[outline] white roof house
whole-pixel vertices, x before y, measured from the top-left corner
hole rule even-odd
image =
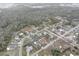
[[[63,34],[65,33],[64,29],[60,28],[58,32],[62,35]]]
[[[33,50],[33,47],[31,46],[26,46],[26,51],[30,51],[29,52]]]
[[[10,50],[9,46],[8,48],[7,46],[7,50]]]
[[[79,33],[76,33],[77,36]]]
[[[20,36],[25,35],[23,33],[19,33]]]
[[[75,34],[73,37],[76,38]]]
[[[17,36],[15,36],[16,41],[18,39],[20,38]]]
[[[70,54],[70,56],[75,56],[72,54]]]
[[[34,44],[37,44],[35,41]]]
[[[79,34],[79,33],[75,33],[75,36],[78,36]]]
[[[62,18],[63,17],[57,16],[54,18],[61,20]]]
[[[62,47],[63,46],[59,46],[60,50]]]
[[[63,29],[59,29],[60,32],[65,31]]]
[[[42,33],[45,35],[48,33],[46,32]]]

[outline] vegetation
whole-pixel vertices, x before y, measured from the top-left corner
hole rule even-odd
[[[61,52],[57,49],[52,49],[51,52],[53,56],[61,56]]]
[[[0,9],[1,10],[0,15],[0,51],[2,51],[6,50],[6,48],[9,42],[11,41],[13,33],[14,33],[18,31],[26,26],[31,25],[40,26],[38,25],[42,24],[42,22],[47,20],[48,18],[52,20],[52,21],[48,23],[53,24],[58,22],[59,21],[54,18],[56,16],[67,17],[68,20],[74,19],[75,18],[79,18],[79,8],[73,7],[66,7],[64,6],[62,7],[57,4],[58,5],[54,6],[56,4],[49,4],[53,6],[49,7],[43,8],[42,9],[34,8],[29,8],[23,5],[28,5],[26,4],[19,4],[15,7],[2,9]],[[67,23],[70,24],[72,23]],[[69,18],[68,16],[69,14]]]

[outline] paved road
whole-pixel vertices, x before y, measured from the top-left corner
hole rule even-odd
[[[69,42],[69,38],[68,40],[65,36],[59,35],[61,36],[54,34],[56,33],[51,33],[50,31],[48,32],[52,35],[55,35],[59,38],[65,41],[65,42]],[[73,42],[68,44],[71,44],[69,45],[76,46],[77,45],[78,47],[78,44],[76,44]]]
[[[22,48],[24,40],[28,37],[27,36],[25,37],[22,39],[21,39],[20,43],[21,41],[19,52],[19,56],[22,56]],[[37,32],[36,33],[36,34],[46,29],[48,28],[45,28],[41,30]],[[55,25],[52,26],[57,26],[62,22],[58,22],[60,23],[56,23]],[[42,50],[40,48],[40,50],[38,52]],[[37,31],[37,28],[36,29]],[[30,37],[29,36],[29,38],[30,38]],[[49,45],[50,45],[50,44],[49,43]],[[47,44],[47,46],[48,46],[48,45]]]
[[[50,33],[51,33],[52,36],[52,34],[57,36],[58,38],[57,39],[52,41],[43,48],[42,48],[31,55],[35,55],[45,49],[51,45],[56,41],[59,40],[60,37],[62,39],[67,42],[69,41],[63,39],[66,39],[64,36],[71,32],[79,27],[79,25],[77,25],[77,26],[73,28],[68,31],[63,35],[59,36],[55,34],[50,32],[51,31],[46,30]],[[74,43],[70,44],[73,45],[77,45]]]
[[[22,51],[23,47],[23,44],[26,38],[29,39],[33,39],[28,36],[26,36],[22,39],[21,39],[20,43],[19,46],[20,44],[19,52],[19,56],[22,56],[22,53],[23,49]]]
[[[53,40],[48,44],[44,47],[40,49],[31,55],[33,56],[37,54],[51,45],[58,40],[60,39],[58,38],[55,40]]]
[[[55,40],[53,41],[52,41],[43,48],[42,48],[33,54],[31,55],[34,55],[38,53],[44,49],[48,47],[56,41],[60,39],[59,38],[63,38],[61,39],[65,38],[66,39],[67,38],[63,37],[72,31],[79,27],[79,25],[75,27],[68,31],[63,35],[59,36],[55,34],[50,32],[52,34],[58,36],[56,37],[60,37]],[[24,40],[28,37],[24,37],[21,41],[20,49],[19,54],[20,55],[22,55],[22,48]],[[58,23],[52,26],[56,26],[55,25],[57,26],[62,22]],[[42,29],[41,31],[45,29],[47,28]],[[37,33],[40,32],[39,30]],[[48,30],[48,32],[49,32],[49,31]],[[69,41],[67,41],[67,42],[68,42]],[[66,40],[65,40],[65,41],[66,41]]]

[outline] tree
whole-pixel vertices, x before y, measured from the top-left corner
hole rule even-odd
[[[53,56],[61,56],[61,52],[57,49],[52,49],[51,52]]]

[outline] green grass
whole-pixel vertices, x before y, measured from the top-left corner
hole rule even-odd
[[[53,56],[61,56],[61,52],[57,49],[52,49],[51,52]]]

